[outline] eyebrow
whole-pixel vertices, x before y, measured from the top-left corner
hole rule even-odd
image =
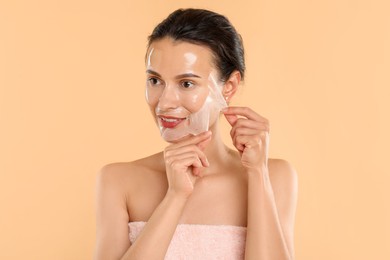
[[[193,77],[197,78],[201,78],[201,77],[195,74],[191,73],[183,73],[185,74],[181,74],[174,77],[177,79],[184,78]],[[158,77],[162,77],[159,73],[149,69],[145,71],[147,72],[146,73],[152,74],[158,76]]]

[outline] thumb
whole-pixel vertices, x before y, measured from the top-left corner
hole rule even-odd
[[[197,144],[200,149],[203,150],[204,150],[204,149],[210,141],[211,140],[211,136],[208,137],[208,138],[202,141]]]
[[[231,126],[235,126],[234,125],[238,119],[239,118],[235,115],[229,114],[224,114],[225,117]]]

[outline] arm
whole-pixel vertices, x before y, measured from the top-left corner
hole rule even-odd
[[[156,209],[151,217],[137,238],[135,242],[129,249],[121,259],[121,260],[140,259],[164,259],[168,248],[175,231],[187,199],[184,197],[179,197],[169,192],[168,193]]]
[[[129,217],[127,212],[126,193],[132,187],[126,187],[119,170],[116,169],[115,164],[111,164],[102,168],[99,174],[97,182],[97,239],[94,260],[104,260],[119,259],[123,260],[136,259],[164,259],[168,248],[186,203],[193,190],[194,184],[201,174],[198,170],[203,167],[207,167],[208,163],[202,150],[209,140],[211,133],[206,132],[182,142],[168,146],[164,152],[164,157],[166,168],[166,172],[169,185],[166,195],[159,205],[154,211],[135,241],[133,245],[130,245],[128,230]],[[138,168],[130,171],[140,171]]]
[[[272,170],[272,176],[266,167],[248,172],[248,218],[245,259],[259,259],[263,260],[290,259],[294,259],[293,231],[295,211],[297,198],[297,176],[295,171],[287,161],[282,160],[278,160],[277,165]]]
[[[185,197],[168,192],[165,197],[156,209],[139,235],[135,243],[130,245],[128,230],[128,225],[129,219],[127,211],[126,200],[121,183],[120,175],[113,164],[103,167],[99,173],[97,181],[97,232],[96,245],[94,257],[95,260],[113,260],[119,259],[123,260],[132,259],[164,259],[167,250],[177,225],[186,201]]]
[[[97,260],[108,259],[106,260],[119,259],[121,257],[130,245],[128,230],[128,224],[129,220],[126,203],[126,198],[122,190],[120,169],[119,168],[118,164],[108,164],[101,168],[97,176],[96,189],[96,201],[95,205],[96,209],[96,242],[93,260]]]
[[[265,260],[294,259],[293,240],[293,229],[297,195],[297,186],[296,173],[292,166],[286,161],[282,160],[278,160],[273,164],[268,166],[269,134],[269,121],[249,108],[245,107],[230,107],[223,110],[226,118],[232,127],[231,132],[233,143],[239,152],[241,157],[241,162],[245,169],[248,179],[248,216],[245,259]]]

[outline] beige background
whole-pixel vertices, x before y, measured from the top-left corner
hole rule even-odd
[[[94,197],[95,179],[98,169],[107,163],[132,160],[160,151],[164,146],[147,108],[144,97],[144,56],[147,37],[157,23],[178,7],[203,7],[227,15],[243,37],[247,62],[247,80],[232,104],[249,106],[271,121],[270,157],[288,159],[297,169],[299,176],[299,200],[295,233],[297,259],[309,260],[314,259],[390,259],[390,169],[389,165],[390,57],[390,6],[386,0],[276,1],[94,1],[90,0],[52,1],[22,1],[0,0],[0,259],[91,259],[95,232]],[[228,129],[225,123],[223,130],[227,142]]]

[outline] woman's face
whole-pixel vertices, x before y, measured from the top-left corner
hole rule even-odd
[[[211,51],[207,47],[182,41],[174,41],[170,38],[164,38],[154,42],[149,47],[146,58],[146,100],[162,133],[166,131],[171,134],[165,138],[168,141],[174,141],[179,138],[184,136],[193,123],[194,114],[197,118],[205,116],[202,120],[206,122],[208,127],[210,116],[210,111],[206,110],[206,103],[210,101],[210,84],[216,83],[216,70],[214,65]]]

